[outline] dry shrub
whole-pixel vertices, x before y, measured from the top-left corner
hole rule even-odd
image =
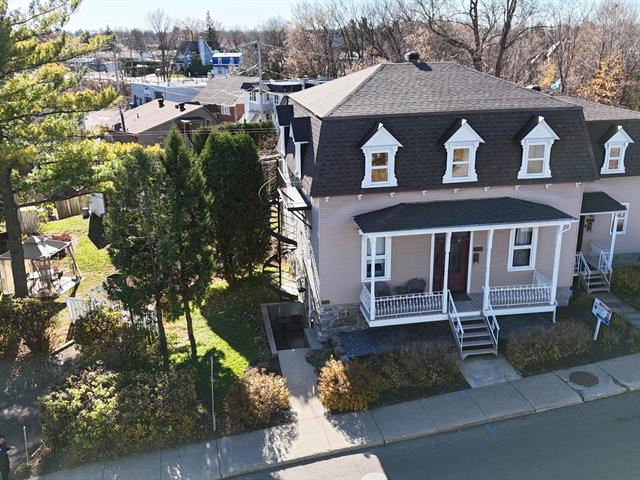
[[[290,404],[290,393],[283,377],[254,368],[249,368],[242,379],[230,386],[225,398],[225,409],[231,430],[236,431],[248,429],[263,428],[279,425],[288,421],[291,415]]]
[[[554,363],[566,358],[585,354],[591,346],[591,333],[589,329],[584,323],[573,320],[557,323],[551,330],[543,332],[509,339],[505,353],[509,361],[522,372],[528,372],[535,371],[549,363]]]
[[[357,411],[367,409],[369,402],[377,398],[375,390],[367,388],[367,383],[361,375],[372,376],[371,372],[368,367],[357,362],[348,364],[340,360],[330,358],[320,370],[319,383],[319,398],[325,407],[334,412]],[[377,396],[379,397],[379,390]]]

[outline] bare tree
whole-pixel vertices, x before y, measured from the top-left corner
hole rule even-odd
[[[186,17],[180,21],[178,25],[180,30],[180,41],[196,41],[203,36],[206,29],[205,24],[202,20],[196,18],[190,17]]]
[[[177,36],[177,31],[174,27],[175,25],[173,20],[162,8],[148,13],[147,20],[155,36],[161,56],[161,73],[163,80],[167,80],[169,72],[170,60],[170,54],[175,48],[175,44]]]
[[[535,2],[526,0],[405,0],[404,9],[406,19],[417,21],[453,47],[467,53],[474,68],[480,71],[489,71],[497,76],[501,76],[506,52],[530,29],[535,27],[530,25],[535,13]],[[494,51],[495,56],[492,62],[487,61]]]
[[[269,76],[282,76],[284,70],[286,46],[287,32],[286,22],[280,17],[275,17],[267,20],[260,28],[259,37],[265,46],[263,50],[265,54],[263,60],[263,66]]]

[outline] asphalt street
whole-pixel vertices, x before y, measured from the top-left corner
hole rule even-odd
[[[640,479],[640,391],[590,402],[580,405],[467,429],[402,442],[277,470],[236,477],[243,480],[437,480],[527,480],[531,479],[562,480],[566,479],[613,480]]]

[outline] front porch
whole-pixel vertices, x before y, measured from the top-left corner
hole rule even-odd
[[[426,322],[448,321],[462,356],[484,353],[496,353],[500,328],[496,316],[538,313],[552,313],[555,322],[556,300],[560,273],[563,236],[575,219],[549,206],[508,198],[470,201],[436,202],[429,204],[405,204],[354,217],[362,236],[362,284],[360,296],[360,310],[370,328]],[[567,265],[563,282],[570,284],[571,266]],[[428,258],[425,271],[421,272],[420,253]],[[408,256],[401,247],[392,246],[393,240],[412,252]],[[408,223],[411,229],[401,228]],[[424,252],[419,252],[420,247],[426,247]],[[384,220],[375,221],[376,215]]]

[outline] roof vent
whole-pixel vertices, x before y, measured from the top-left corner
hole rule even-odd
[[[184,112],[186,110],[185,103],[186,102],[181,102],[176,105],[175,108],[180,109],[180,111]]]
[[[158,98],[158,102],[159,108],[163,108],[165,106],[164,102],[164,98]]]
[[[542,90],[541,86],[539,85],[534,84],[532,85],[528,85],[526,88],[534,91],[541,92]]]
[[[410,62],[415,63],[419,62],[420,58],[420,56],[418,52],[412,51],[413,52],[409,52],[405,53],[404,57],[406,62]]]

